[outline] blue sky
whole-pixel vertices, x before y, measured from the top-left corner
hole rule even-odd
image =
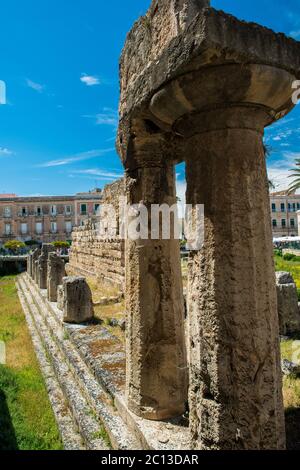
[[[0,106],[0,192],[14,192],[20,195],[70,194],[94,187],[96,183],[101,186],[112,181],[122,174],[122,168],[114,147],[115,136],[118,117],[117,113],[119,92],[118,79],[118,60],[127,33],[136,19],[147,10],[151,0],[109,0],[11,0],[1,3],[0,54],[0,79],[6,82],[8,104]],[[246,20],[258,22],[279,32],[283,32],[300,40],[300,0],[213,0],[211,5]],[[286,185],[286,176],[296,156],[300,157],[300,105],[287,118],[266,131],[266,141],[274,149],[268,163],[270,175],[281,188]],[[179,170],[179,191],[184,191],[183,172]]]

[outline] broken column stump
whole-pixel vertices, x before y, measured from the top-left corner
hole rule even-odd
[[[298,304],[298,300],[297,289],[293,278],[291,274],[287,272],[276,272],[277,304],[278,302],[279,330],[281,335],[288,335],[295,334],[300,332],[300,312]]]
[[[33,280],[36,281],[37,277],[36,272],[36,262],[38,259],[41,253],[41,250],[38,248],[37,247],[30,255],[29,261],[30,265],[30,269],[29,267],[30,272],[29,273]]]
[[[66,275],[65,270],[65,265],[64,260],[55,253],[50,253],[48,257],[47,278],[47,290],[48,300],[51,302],[57,302],[57,291],[58,287],[62,284],[63,279]]]
[[[285,433],[279,346],[279,334],[266,167],[263,143],[264,128],[288,114],[294,106],[292,99],[294,81],[300,78],[300,43],[255,24],[247,23],[209,7],[209,1],[185,0],[180,1],[154,0],[145,16],[136,22],[128,37],[121,57],[120,70],[121,93],[118,149],[127,173],[140,190],[132,200],[144,203],[145,168],[163,168],[185,161],[187,170],[187,202],[193,205],[205,204],[205,227],[204,246],[191,253],[188,293],[188,307],[190,322],[190,387],[189,400],[192,446],[196,449],[284,449]],[[141,395],[142,385],[140,370],[149,366],[143,349],[149,338],[152,348],[147,353],[156,347],[155,339],[147,336],[147,310],[143,302],[139,303],[139,289],[148,284],[147,295],[160,299],[177,254],[173,253],[165,268],[161,267],[154,283],[143,281],[152,266],[152,259],[142,253],[147,244],[138,242],[127,247],[127,272],[139,273],[137,278],[129,277],[127,290],[129,354],[136,346],[139,358],[131,363],[130,376],[139,380],[128,379],[128,389],[131,381],[133,399],[127,403],[140,403],[132,411],[143,414],[143,405],[151,407],[151,397]],[[160,202],[159,194],[166,194],[166,179],[160,178],[156,193],[149,203]],[[162,308],[161,319],[167,318],[176,337],[172,321],[172,293],[167,315]],[[158,369],[164,365],[165,356],[158,356]],[[161,388],[166,388],[166,380],[160,380]],[[148,268],[143,270],[143,258]],[[180,365],[175,354],[176,366]]]
[[[64,277],[62,286],[63,294],[63,321],[67,323],[71,323],[80,324],[92,320],[94,316],[92,297],[91,291],[84,277],[79,277],[76,276],[72,277]]]
[[[37,269],[36,273],[37,277],[36,281],[40,289],[47,289],[47,282],[48,260],[48,254],[56,251],[55,247],[51,244],[43,244],[40,256],[39,256],[37,262]]]

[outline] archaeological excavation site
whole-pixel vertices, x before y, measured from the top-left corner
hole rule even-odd
[[[300,42],[261,25],[244,21],[214,8],[209,0],[152,0],[147,13],[136,20],[128,34],[120,57],[119,72],[120,94],[116,149],[123,167],[122,178],[104,185],[96,218],[88,217],[72,229],[70,250],[65,256],[50,242],[31,248],[27,255],[27,269],[15,278],[19,298],[58,429],[64,450],[149,451],[268,450],[300,449],[300,397],[297,403],[291,399],[292,387],[300,391],[300,298],[295,273],[284,265],[284,253],[274,252],[264,134],[268,126],[277,126],[295,107],[292,97],[300,77]],[[185,164],[186,203],[191,209],[195,239],[202,226],[203,239],[201,244],[186,244],[171,231],[169,238],[163,235],[163,213],[158,218],[158,226],[153,237],[153,206],[171,208],[177,205],[176,170],[178,164]],[[127,230],[141,213],[141,206],[147,211],[146,220],[135,222],[141,236],[129,236]],[[204,206],[203,225],[195,223],[196,208]],[[120,200],[133,209],[122,219]],[[170,229],[178,222],[173,212]],[[283,354],[289,346],[295,353]]]

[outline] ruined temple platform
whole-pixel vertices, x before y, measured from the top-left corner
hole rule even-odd
[[[22,304],[37,355],[45,380],[53,410],[59,426],[65,448],[70,449],[109,450],[110,448],[122,450],[177,450],[190,448],[189,433],[186,421],[181,417],[172,420],[155,422],[139,418],[129,411],[125,403],[124,395],[125,383],[125,352],[123,342],[99,321],[91,324],[73,325],[63,323],[61,311],[57,308],[57,304],[47,300],[47,291],[39,289],[27,274],[21,274],[17,281],[19,297]]]

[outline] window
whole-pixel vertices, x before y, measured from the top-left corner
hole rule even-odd
[[[12,231],[11,230],[11,224],[5,224],[5,235],[11,235]]]
[[[52,233],[56,233],[57,231],[57,223],[55,222],[51,222],[51,231]]]
[[[282,219],[281,222],[282,227],[286,227],[286,220],[284,219]]]
[[[272,212],[276,212],[276,204],[274,203],[272,203]]]
[[[22,211],[21,212],[22,216],[26,216],[27,214],[27,208],[26,207],[22,207]]]
[[[97,202],[94,206],[94,213],[99,215],[100,209],[100,204],[98,203]]]
[[[71,233],[72,231],[72,222],[67,221],[66,224],[66,231],[67,233]]]
[[[81,204],[81,211],[80,211],[82,215],[87,215],[87,205],[85,204]]]
[[[293,203],[292,208],[293,206],[293,212],[297,211],[296,210],[296,203]]]
[[[54,206],[51,206],[51,214],[52,216],[56,216],[57,212],[57,209],[56,205],[52,205]]]
[[[273,227],[277,227],[277,220],[275,219],[272,220],[272,225]]]
[[[41,207],[37,207],[36,212],[36,214],[39,218],[42,214],[42,208]]]
[[[22,223],[21,226],[21,234],[23,235],[27,234],[28,230],[28,228],[27,223]]]
[[[65,213],[66,215],[70,215],[72,213],[72,209],[70,205],[66,205],[68,206],[65,206]]]
[[[297,210],[300,210],[300,203],[297,203]]]
[[[290,221],[290,225],[291,227],[295,227],[295,219],[291,219]]]
[[[7,217],[11,217],[11,207],[5,207],[4,210],[4,216]]]
[[[36,223],[36,233],[38,234],[42,234],[43,228],[43,227],[42,223]]]
[[[283,203],[281,203],[281,212],[285,212],[285,204]]]

